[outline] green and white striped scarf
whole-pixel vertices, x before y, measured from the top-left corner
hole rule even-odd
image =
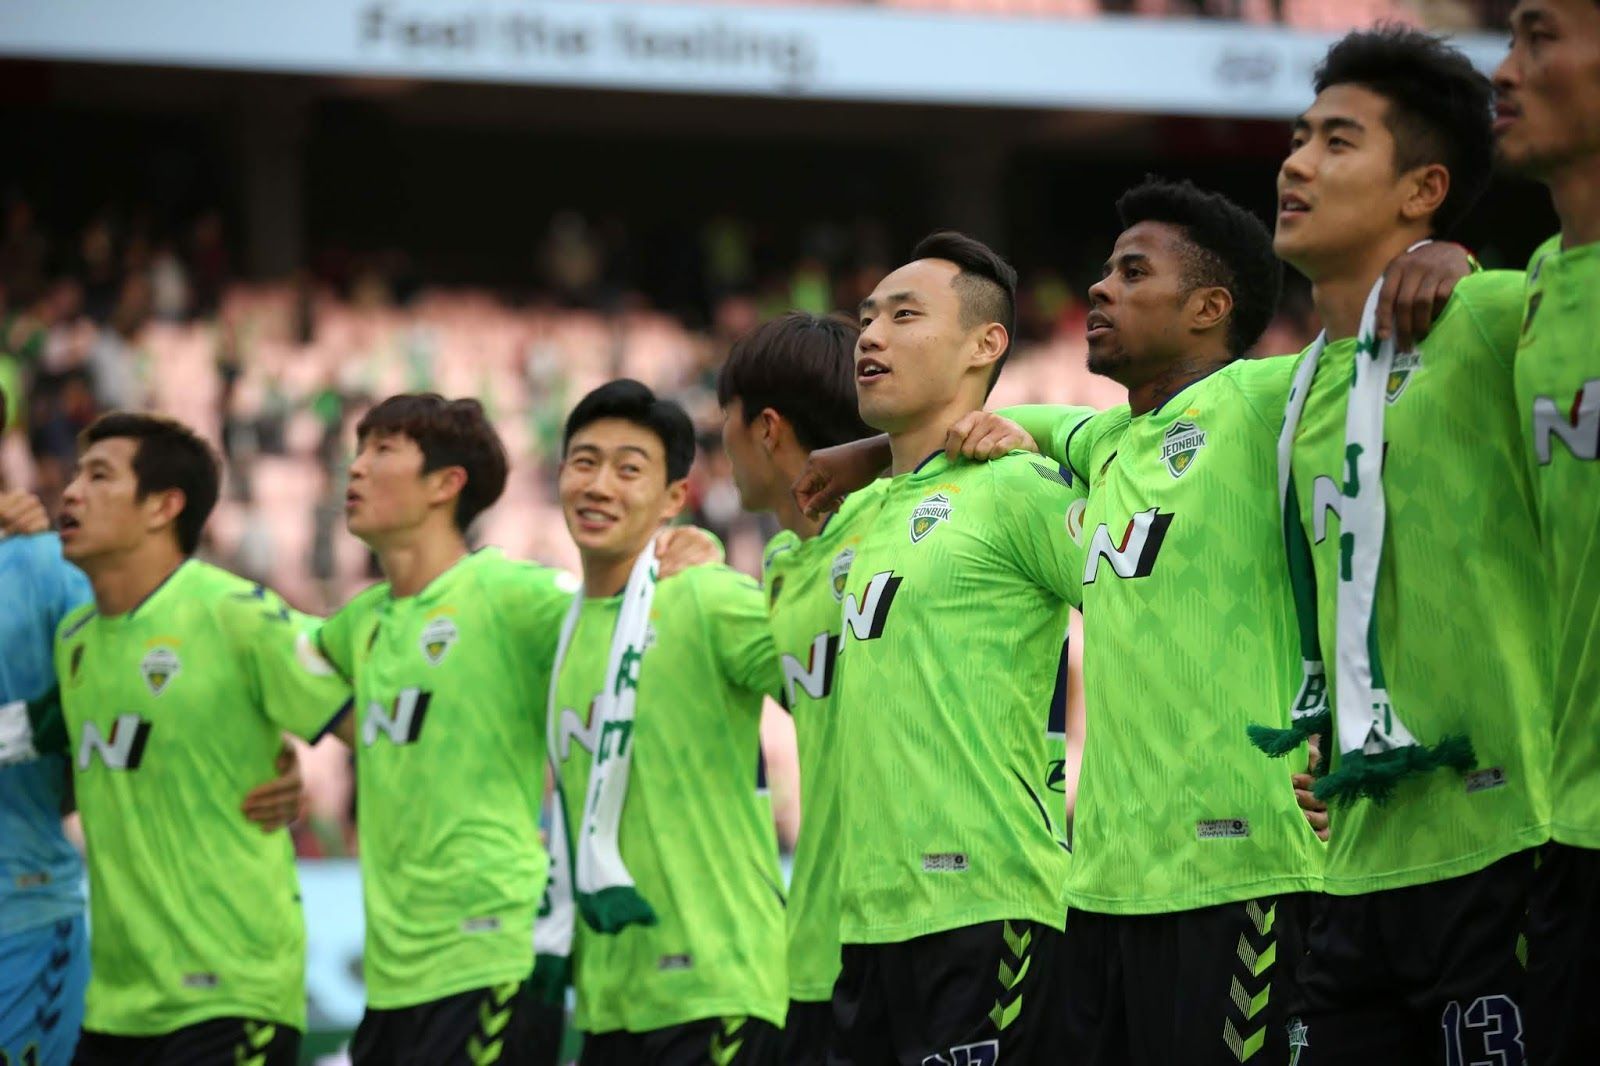
[[[1303,664],[1302,682],[1291,706],[1289,729],[1249,726],[1252,741],[1271,756],[1285,755],[1314,733],[1329,734],[1336,719],[1340,765],[1315,784],[1314,793],[1325,802],[1344,804],[1364,797],[1383,803],[1401,778],[1448,766],[1465,772],[1476,761],[1469,737],[1450,735],[1426,746],[1407,727],[1389,699],[1379,647],[1376,601],[1386,522],[1386,506],[1382,481],[1388,380],[1396,358],[1395,340],[1376,337],[1376,313],[1382,277],[1368,294],[1357,337],[1355,375],[1347,405],[1345,440],[1346,470],[1340,498],[1341,568],[1336,599],[1335,706],[1330,708],[1325,667],[1320,648],[1316,577],[1309,544],[1299,516],[1299,496],[1292,472],[1293,443],[1327,338],[1325,332],[1318,337],[1296,370],[1278,443],[1279,485],[1285,549],[1296,609]]]

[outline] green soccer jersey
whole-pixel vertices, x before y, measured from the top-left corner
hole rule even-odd
[[[794,719],[798,745],[803,818],[794,856],[787,911],[790,999],[803,1002],[828,1001],[840,969],[837,847],[840,836],[841,795],[845,786],[839,771],[838,719],[833,706],[833,683],[841,621],[841,606],[852,559],[877,509],[878,483],[850,495],[816,535],[804,540],[786,531],[773,538],[765,552],[764,577],[772,635],[781,659],[784,678],[783,702]]]
[[[1155,410],[1130,418],[1125,407],[1098,416],[1071,438],[1090,483],[1084,526],[1084,682],[1087,705],[1086,736],[1075,818],[1068,902],[1081,910],[1116,914],[1167,913],[1320,887],[1321,846],[1294,798],[1288,761],[1263,759],[1245,732],[1254,721],[1286,726],[1301,672],[1292,598],[1282,558],[1282,516],[1277,492],[1276,443],[1295,362],[1294,358],[1238,361],[1186,387]],[[1046,438],[1058,449],[1068,442],[1057,432]]]
[[[1512,403],[1513,367],[1523,303],[1523,276],[1514,272],[1488,272],[1464,278],[1414,358],[1398,358],[1388,384],[1383,483],[1387,514],[1375,611],[1379,654],[1393,710],[1422,744],[1465,733],[1474,745],[1477,769],[1465,774],[1442,769],[1405,779],[1385,805],[1366,801],[1333,809],[1325,882],[1329,894],[1352,895],[1438,881],[1474,872],[1511,853],[1538,845],[1548,838],[1549,662],[1544,588],[1528,467],[1523,457],[1520,420]],[[1314,560],[1322,657],[1336,663],[1336,598],[1344,557],[1338,512],[1346,475],[1346,406],[1354,375],[1355,340],[1347,339],[1327,345],[1307,398],[1292,457],[1302,521]]]
[[[1559,843],[1600,849],[1600,760],[1595,757],[1595,742],[1600,733],[1600,336],[1594,328],[1594,297],[1600,290],[1600,243],[1561,250],[1559,235],[1539,248],[1529,267],[1525,324],[1516,360],[1516,400],[1532,463],[1548,583],[1544,638],[1551,642],[1554,671],[1554,726],[1552,835]]]
[[[272,592],[202,562],[187,561],[139,606],[116,617],[101,617],[90,604],[65,617],[57,633],[55,656],[62,708],[73,753],[76,797],[85,832],[90,889],[91,969],[84,1028],[124,1036],[157,1035],[213,1018],[239,1016],[305,1028],[305,937],[291,842],[286,832],[264,833],[241,814],[240,801],[250,789],[277,776],[275,762],[285,730],[308,739],[318,736],[348,700],[348,689],[306,636],[310,621],[289,611]]]
[[[1031,920],[1062,929],[1068,854],[1057,839],[1065,810],[1052,799],[1047,734],[1072,604],[1077,604],[1083,556],[1069,529],[1082,518],[1083,486],[1058,464],[1028,453],[1015,453],[990,463],[949,462],[941,452],[880,487],[880,507],[854,555],[843,605],[843,637],[836,670],[842,780],[847,780],[840,840],[841,939],[845,943],[887,943],[998,919]]]
[[[358,826],[365,910],[365,981],[369,1006],[381,1009],[409,1007],[477,988],[526,979],[533,966],[532,931],[549,863],[538,832],[544,780],[548,686],[557,635],[577,582],[560,571],[507,559],[496,549],[483,549],[463,558],[416,595],[396,598],[386,582],[366,590],[324,624],[318,636],[327,657],[353,682],[355,693]]]
[[[787,998],[783,895],[770,804],[757,794],[762,696],[781,692],[781,671],[768,626],[763,592],[755,581],[724,566],[703,566],[661,582],[655,593],[640,672],[629,785],[619,830],[619,850],[638,891],[660,919],[654,926],[633,925],[616,934],[598,934],[579,919],[573,955],[578,1028],[586,1032],[649,1031],[710,1017],[751,1016],[782,1026]],[[557,686],[559,782],[567,802],[569,839],[576,839],[595,744],[593,702],[604,682],[608,655],[622,596],[585,600]]]

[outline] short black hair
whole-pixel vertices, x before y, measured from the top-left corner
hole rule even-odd
[[[622,419],[650,430],[661,440],[665,451],[668,484],[687,476],[694,460],[696,441],[693,423],[684,409],[678,403],[658,398],[649,387],[634,379],[618,379],[600,386],[583,397],[568,416],[563,437],[563,456],[576,432],[594,422],[610,418]]]
[[[78,439],[82,450],[100,441],[122,438],[134,439],[136,448],[131,465],[136,479],[136,496],[142,500],[153,492],[181,490],[185,504],[173,523],[179,549],[186,556],[193,555],[199,545],[201,532],[219,497],[220,463],[214,450],[188,426],[167,416],[114,410],[101,416],[84,429]]]
[[[743,417],[748,426],[764,408],[772,408],[792,425],[800,444],[809,450],[832,446],[873,435],[860,417],[855,386],[854,353],[860,329],[840,315],[822,316],[800,311],[792,311],[750,330],[734,342],[717,378],[718,403],[726,409],[735,398],[741,402]]]
[[[955,231],[943,230],[929,234],[916,244],[911,253],[911,260],[940,259],[954,263],[960,270],[953,283],[960,299],[962,326],[969,328],[983,322],[999,322],[1006,328],[1008,345],[994,365],[988,384],[991,392],[1009,354],[1016,331],[1016,296],[1018,277],[1015,268],[985,243]]]
[[[1352,84],[1366,88],[1388,100],[1386,124],[1393,137],[1396,173],[1431,164],[1444,164],[1450,175],[1450,190],[1431,221],[1434,233],[1447,234],[1462,220],[1485,191],[1492,176],[1494,152],[1491,111],[1494,94],[1490,80],[1473,66],[1469,57],[1437,36],[1404,26],[1381,25],[1374,29],[1349,33],[1332,46],[1315,72],[1314,84],[1317,94],[1335,85]]]
[[[1186,245],[1184,285],[1189,293],[1200,287],[1222,287],[1232,295],[1233,307],[1227,326],[1228,349],[1235,358],[1243,357],[1261,336],[1276,310],[1282,288],[1283,268],[1273,249],[1273,238],[1259,218],[1221,194],[1200,189],[1189,180],[1169,181],[1152,175],[1120,196],[1115,205],[1124,230],[1145,221],[1169,224],[1182,230]]]
[[[467,480],[457,498],[454,515],[456,527],[464,533],[475,518],[499,499],[507,483],[509,463],[504,445],[477,399],[449,400],[434,392],[392,395],[369,410],[359,422],[356,430],[358,444],[371,435],[401,434],[415,442],[423,455],[422,473],[430,473],[449,466],[462,466]]]

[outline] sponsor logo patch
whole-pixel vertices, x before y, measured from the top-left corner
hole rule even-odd
[[[924,855],[922,863],[924,872],[937,873],[957,873],[966,871],[969,867],[969,861],[967,855],[963,853],[930,853]]]
[[[461,923],[461,931],[468,934],[477,933],[487,933],[498,932],[501,928],[501,919],[496,916],[468,918]]]
[[[1180,477],[1192,466],[1194,458],[1207,441],[1207,433],[1192,422],[1181,420],[1172,424],[1163,436],[1161,454],[1161,459],[1174,479]]]
[[[1241,839],[1249,836],[1249,822],[1244,819],[1213,819],[1196,822],[1196,835],[1198,840],[1221,839]]]
[[[932,532],[939,523],[949,519],[953,511],[952,503],[946,493],[940,492],[924,499],[913,511],[910,520],[910,539],[913,544],[919,542]]]
[[[691,969],[693,965],[693,957],[690,953],[663,954],[658,961],[658,971],[679,971]]]
[[[158,645],[147,652],[140,664],[141,673],[147,686],[154,695],[161,695],[170,682],[182,671],[182,665],[176,651],[168,645]]]
[[[1492,767],[1472,771],[1465,775],[1465,791],[1470,794],[1500,787],[1507,783],[1507,777],[1502,767]]]
[[[181,982],[184,988],[209,989],[217,988],[220,984],[220,978],[216,973],[208,972],[184,974]]]

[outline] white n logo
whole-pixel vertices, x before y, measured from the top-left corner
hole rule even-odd
[[[1327,535],[1328,516],[1330,512],[1342,520],[1341,502],[1344,497],[1343,488],[1333,479],[1325,475],[1320,475],[1315,478],[1313,485],[1312,517],[1313,521],[1313,538],[1315,543],[1321,544]]]
[[[104,736],[93,721],[85,721],[77,756],[78,770],[88,771],[93,753],[98,752],[103,763],[111,770],[135,770],[139,767],[152,725],[131,712],[118,716],[113,723],[109,737]]]
[[[1174,515],[1160,513],[1156,507],[1132,516],[1122,535],[1120,543],[1113,543],[1107,524],[1101,523],[1095,530],[1086,557],[1084,583],[1093,583],[1096,579],[1101,559],[1108,560],[1115,574],[1123,579],[1150,576],[1163,541]]]
[[[374,744],[380,731],[397,745],[412,744],[419,738],[431,699],[431,693],[413,688],[401,690],[396,698],[393,715],[386,713],[382,705],[376,701],[369,704],[362,731],[362,743],[369,747]]]
[[[559,761],[565,761],[569,756],[571,743],[575,738],[580,746],[591,753],[597,749],[599,716],[591,713],[592,721],[587,723],[571,708],[562,708],[558,724],[557,757]]]
[[[825,631],[817,634],[812,643],[807,664],[803,664],[795,657],[786,653],[780,657],[785,680],[788,707],[792,710],[796,701],[796,685],[813,699],[819,700],[827,696],[832,687],[837,647],[837,639]]]
[[[892,570],[873,575],[860,600],[852,593],[847,596],[844,603],[844,622],[850,633],[859,641],[873,640],[880,637],[897,591],[903,579],[894,575]]]
[[[1581,460],[1594,460],[1600,457],[1600,378],[1588,380],[1575,395],[1569,412],[1562,412],[1550,396],[1535,397],[1532,414],[1533,442],[1539,465],[1548,465],[1552,458],[1552,437],[1559,437],[1575,457]]]

